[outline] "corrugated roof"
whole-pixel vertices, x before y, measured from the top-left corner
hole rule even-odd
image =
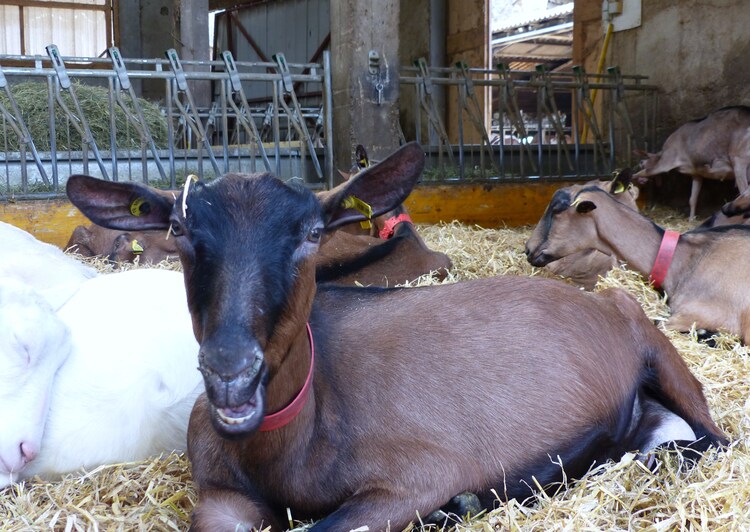
[[[509,18],[504,20],[501,26],[491,28],[492,34],[509,31],[521,27],[571,15],[573,14],[574,6],[574,2],[553,8],[539,11],[532,13],[526,13]]]

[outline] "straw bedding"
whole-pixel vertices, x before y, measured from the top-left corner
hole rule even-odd
[[[722,452],[710,451],[696,468],[681,470],[681,456],[674,452],[661,451],[659,465],[654,473],[628,455],[619,462],[601,465],[569,488],[525,506],[515,502],[498,504],[495,511],[455,526],[458,531],[523,530],[750,530],[750,459],[747,452],[750,433],[749,362],[748,349],[733,336],[718,334],[711,345],[697,340],[696,334],[666,333],[703,384],[714,417],[733,443]],[[83,474],[73,474],[58,482],[28,481],[0,492],[0,529],[14,531],[51,529],[64,530],[186,530],[196,495],[189,474],[189,464],[184,456],[174,454],[141,463],[111,465]],[[419,227],[429,245],[451,255],[456,269],[448,282],[502,274],[525,275],[546,275],[543,271],[530,267],[523,254],[523,245],[532,228],[490,230],[453,223]],[[619,286],[633,294],[654,321],[660,324],[670,315],[664,300],[631,270],[615,269],[596,288]],[[685,219],[666,209],[646,213],[665,227],[681,230],[689,228]]]

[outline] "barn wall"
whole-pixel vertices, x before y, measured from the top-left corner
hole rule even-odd
[[[286,0],[282,2],[268,2],[256,5],[249,5],[231,13],[239,21],[239,26],[230,20],[227,12],[217,15],[215,41],[216,57],[224,50],[231,50],[236,61],[258,62],[271,61],[274,54],[283,52],[288,63],[309,63],[320,46],[330,33],[330,0]],[[270,97],[271,89],[266,83],[253,85],[246,83],[243,88],[249,101]],[[245,34],[249,35],[257,48],[251,45]]]
[[[247,5],[233,12],[233,14],[264,55],[259,55],[235,24],[231,24],[231,36],[227,35],[227,14],[223,13],[218,15],[216,40],[218,52],[231,48],[237,61],[268,61],[274,53],[283,52],[289,63],[308,63],[330,30],[330,0],[286,0],[282,2],[267,2],[255,5]]]
[[[175,47],[182,60],[209,60],[208,25],[208,0],[120,0],[117,4],[117,18],[120,52],[127,58],[165,59],[165,51]],[[139,95],[152,100],[158,100],[163,96],[164,84],[163,80],[136,80],[134,86]],[[198,84],[191,87],[195,101],[201,105],[207,105],[210,99],[210,84]]]
[[[642,26],[613,34],[607,65],[620,65],[623,73],[635,73],[649,76],[648,82],[661,87],[657,123],[657,148],[676,127],[688,120],[701,117],[711,111],[727,105],[750,104],[750,70],[747,66],[747,59],[750,54],[750,7],[746,0],[718,0],[711,2],[699,0],[642,0]],[[593,71],[597,62],[603,35],[601,19],[601,0],[576,0],[575,17],[577,28],[574,53],[577,60]]]

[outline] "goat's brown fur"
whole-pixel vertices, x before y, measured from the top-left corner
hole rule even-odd
[[[711,229],[697,229],[681,235],[672,261],[662,286],[668,296],[672,315],[667,323],[667,327],[686,332],[694,325],[712,331],[722,330],[740,335],[746,342],[750,337],[750,288],[742,279],[726,275],[726,264],[742,264],[750,254],[750,226],[725,226]],[[579,250],[595,248],[605,253],[616,254],[632,268],[646,275],[650,272],[657,255],[664,231],[643,215],[617,201],[601,190],[585,189],[570,198],[568,207],[552,217],[546,232],[546,239],[528,250],[529,261],[535,265],[541,265],[559,256],[566,256]]]
[[[177,260],[177,251],[173,241],[166,239],[166,231],[126,232],[109,229],[92,224],[88,226],[77,226],[72,233],[65,249],[86,257],[100,256],[115,262],[134,262],[136,258],[142,263],[150,263],[155,264],[167,259]],[[133,244],[136,240],[143,251],[135,251]]]
[[[550,457],[559,457],[569,477],[578,477],[592,465],[644,444],[639,409],[656,400],[684,419],[705,444],[727,441],[710,416],[701,387],[668,339],[650,322],[636,302],[618,289],[592,295],[551,279],[503,277],[433,287],[384,290],[315,285],[314,262],[318,223],[330,230],[356,217],[335,197],[318,205],[312,195],[289,189],[267,176],[231,176],[198,188],[188,198],[187,218],[163,205],[152,209],[153,217],[125,220],[99,212],[96,221],[123,227],[177,224],[180,251],[208,395],[194,407],[189,430],[189,453],[200,498],[191,526],[197,531],[271,526],[278,531],[289,507],[296,519],[320,519],[312,531],[347,531],[366,524],[371,530],[400,529],[420,515],[424,516],[460,492],[474,489],[488,505],[493,501],[492,487],[502,496],[523,497],[531,493],[532,475],[543,485],[562,479],[560,468]],[[401,201],[422,169],[421,149],[412,143],[352,181],[346,191],[368,201],[379,214]],[[305,321],[313,330],[316,351],[312,394],[292,423],[271,432],[256,431],[264,412],[284,407],[301,387],[311,363]],[[118,195],[119,189],[80,177],[68,182],[69,197],[84,210],[101,195]],[[229,424],[223,417],[250,406],[260,413]],[[147,188],[134,187],[112,204],[132,202],[133,194],[149,197]],[[261,353],[262,363],[256,371],[252,353]],[[377,176],[381,185],[367,186]]]
[[[675,130],[666,140],[661,151],[654,154],[644,153],[640,171],[633,176],[639,181],[675,170],[692,177],[692,184],[689,202],[691,220],[696,217],[697,201],[704,178],[721,180],[726,179],[734,179],[740,194],[746,190],[750,181],[750,106],[734,106],[720,109],[701,119],[689,121]]]
[[[593,248],[581,250],[566,256],[562,256],[544,267],[552,273],[564,277],[575,283],[589,290],[593,289],[599,279],[619,263],[618,256],[605,253]],[[636,201],[639,195],[639,189],[630,184],[630,174],[628,169],[617,173],[612,180],[593,180],[583,184],[572,185],[559,189],[556,193],[557,198],[562,195],[568,197],[573,196],[585,187],[597,187],[610,193],[620,201],[634,209],[638,209]],[[526,250],[535,248],[543,241],[546,225],[545,219],[551,216],[552,203],[550,204],[526,243]]]

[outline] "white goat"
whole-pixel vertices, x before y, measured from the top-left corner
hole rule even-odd
[[[65,254],[57,247],[40,241],[30,234],[10,224],[0,222],[0,277],[9,277],[22,281],[38,291],[56,309],[66,302],[84,281],[97,275],[96,270]]]
[[[140,460],[160,453],[185,449],[187,421],[195,399],[203,390],[202,378],[196,367],[198,346],[193,337],[190,316],[187,309],[183,277],[181,273],[154,269],[141,269],[100,276],[86,281],[57,313],[33,289],[7,279],[0,280],[0,487],[35,475],[50,478],[82,468],[90,469],[103,464]]]

